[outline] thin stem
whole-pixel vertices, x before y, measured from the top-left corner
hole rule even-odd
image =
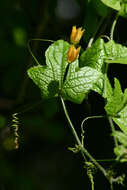
[[[99,37],[107,39],[109,41],[110,41],[110,37],[106,35],[102,35]]]
[[[94,184],[93,175],[91,174],[87,174],[91,183],[91,189],[94,190]],[[89,175],[90,175],[90,176],[89,177]]]
[[[35,31],[35,34],[32,34],[38,38],[40,38],[42,35],[49,22],[50,18],[49,11],[48,12],[49,8],[49,1],[40,1],[40,3],[38,13],[39,17],[37,18],[40,18],[40,23],[39,21]],[[28,63],[24,68],[24,73],[23,78],[19,91],[17,98],[15,102],[15,104],[21,104],[24,100],[25,95],[27,86],[28,86],[29,80],[29,79],[26,73],[26,69],[31,66],[33,61],[33,58],[30,54],[29,58]],[[33,52],[36,52],[38,48],[39,44],[38,41],[33,44]]]
[[[67,110],[63,99],[61,96],[61,100],[64,112],[67,119],[71,128],[71,130],[79,146],[81,147],[82,145],[78,136],[72,123]]]
[[[111,40],[113,40],[113,37],[115,28],[119,15],[117,14],[113,22],[111,29],[110,36]]]
[[[93,179],[91,184],[92,186],[92,190],[94,190],[94,180]]]
[[[112,131],[113,134],[115,132],[115,128],[111,117],[108,117],[108,118]],[[118,142],[115,136],[114,139],[114,143],[117,148],[118,146]]]
[[[37,65],[41,65],[40,64],[37,59],[34,55],[31,49],[30,44],[31,40],[29,40],[27,44],[28,50],[33,58],[37,64]]]
[[[73,134],[75,138],[77,143],[78,143],[79,146],[82,154],[84,153],[96,166],[103,174],[109,181],[109,178],[105,169],[93,158],[87,150],[87,149],[83,147],[80,140],[74,127],[72,123],[66,108],[63,98],[61,96],[61,100],[64,112],[67,119],[69,123]]]
[[[27,45],[28,47],[28,49],[31,55],[37,64],[40,65],[40,64],[35,56],[32,51],[30,46],[30,42],[35,41],[49,42],[53,43],[55,41],[46,39],[34,38],[36,39],[31,39],[29,40]]]
[[[86,163],[87,161],[87,159],[83,151],[81,151],[82,156],[84,159]]]
[[[84,145],[84,132],[85,132],[83,128],[84,128],[84,124],[87,120],[92,119],[104,118],[106,116],[90,116],[88,117],[87,117],[82,121],[81,126],[81,135],[82,141],[81,139],[82,143],[83,147]]]
[[[93,38],[89,38],[91,39],[89,40],[87,48],[90,48],[94,40],[94,37],[91,37]]]
[[[85,154],[96,166],[103,174],[105,177],[109,180],[106,170],[96,161],[84,147],[81,148],[81,149]]]
[[[110,189],[113,190],[113,182],[111,180],[110,185]]]
[[[117,160],[115,159],[104,159],[102,160],[98,159],[95,161],[100,162],[117,162]]]

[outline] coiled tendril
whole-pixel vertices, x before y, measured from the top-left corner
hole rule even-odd
[[[18,133],[19,123],[19,118],[17,117],[18,113],[14,113],[13,115],[12,113],[12,117],[13,119],[12,120],[13,124],[11,126],[13,127],[14,133],[14,138],[15,148],[18,149],[19,147],[19,141],[18,143],[19,137]]]

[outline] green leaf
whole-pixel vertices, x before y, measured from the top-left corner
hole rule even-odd
[[[123,100],[123,104],[126,105],[127,101],[127,89],[124,90]]]
[[[70,45],[66,42],[62,40],[58,40],[50,46],[49,47],[46,52],[45,57],[46,55],[46,65],[44,66],[39,65],[31,68],[28,71],[28,75],[41,90],[42,94],[45,98],[55,97],[61,94],[64,99],[69,100],[76,103],[81,103],[85,97],[92,88],[94,83],[100,78],[102,74],[95,69],[91,68],[87,66],[85,67],[79,68],[78,61],[79,60],[76,60],[72,63],[68,65],[67,58],[67,53]],[[66,67],[69,66],[69,68]]]
[[[123,46],[120,44],[116,43],[112,40],[108,41],[110,42],[105,43],[105,47],[106,57],[105,62],[108,63],[114,63],[127,64],[127,47]]]
[[[83,66],[88,66],[98,70],[99,72],[100,70],[103,74],[105,71],[105,64],[112,63],[116,63],[127,64],[127,49],[126,47],[116,43],[112,40],[106,43],[104,43],[103,39],[101,39],[99,38],[92,46],[82,53],[81,57],[80,58],[80,65]],[[107,76],[101,75],[101,76],[97,82],[93,84],[93,90],[97,92],[103,96],[105,98],[107,98],[108,95],[112,88],[109,81],[108,82]],[[107,82],[105,81],[106,79],[107,81]],[[109,90],[110,87],[110,91]]]
[[[101,2],[102,2],[107,6],[118,11],[119,11],[118,14],[123,17],[127,18],[127,0],[101,0]]]
[[[92,46],[82,53],[81,57],[80,58],[81,66],[89,66],[93,68],[98,70],[99,71],[103,71],[104,62],[105,54],[104,43],[103,39],[101,39],[99,38]]]
[[[72,101],[76,103],[81,103],[90,90],[93,89],[93,86],[101,76],[102,74],[96,70],[92,68],[85,66],[87,67],[78,68],[78,60],[76,65],[76,63],[72,63],[69,68],[69,69],[63,89],[63,96],[67,99]]]
[[[118,11],[119,11],[121,7],[120,6],[120,0],[101,0],[101,2],[102,2],[107,6]]]
[[[124,58],[120,58],[120,59],[116,57],[114,57],[112,61],[111,59],[104,61],[107,63],[116,63],[123,64],[127,64],[127,58],[126,57]]]
[[[41,90],[42,91],[42,95],[46,98],[55,97],[53,96],[58,96],[58,90],[62,88],[64,75],[68,64],[67,59],[67,54],[69,46],[69,44],[68,43],[63,41],[64,40],[60,40],[50,45],[45,54],[46,58],[46,66],[42,66],[40,65],[33,67],[31,67],[28,71],[28,75]]]
[[[104,91],[105,95],[104,93],[104,98],[107,98],[107,100],[110,100],[112,96],[113,92],[113,90],[110,82],[106,74],[105,81],[105,85],[104,83],[105,87],[105,93]]]
[[[127,150],[124,146],[120,145],[120,146],[114,148],[114,153],[115,153],[117,157],[117,161],[118,160],[121,162],[127,162]]]
[[[98,93],[104,97],[104,75],[102,74],[100,78],[96,81],[97,82],[93,84],[93,86],[92,90],[93,90]]]
[[[127,1],[125,0],[123,0],[121,4],[121,8],[119,12],[119,15],[123,17],[127,18]]]
[[[114,153],[115,153],[117,157],[117,161],[118,160],[121,162],[127,162],[127,134],[125,134],[122,132],[118,131],[114,131],[112,135],[117,138],[120,144],[121,145],[116,146],[114,149]]]
[[[108,60],[109,56],[111,56],[111,45],[107,47],[107,53],[106,50],[104,40],[99,38],[91,47],[84,52],[82,54],[80,58],[80,65],[82,66],[86,65],[96,69],[101,72],[104,73],[105,65],[105,60]],[[93,88],[91,89],[93,90],[101,95],[105,98],[107,98],[108,95],[109,97],[109,92],[111,95],[112,88],[109,81],[107,76],[103,74],[102,74],[100,78],[93,84]]]
[[[98,81],[95,83],[94,84],[92,90],[93,90],[101,95],[102,95],[103,98],[109,98],[111,96],[112,92],[112,88],[109,80],[107,76],[107,75],[102,74]]]
[[[118,113],[118,117],[113,117],[113,121],[118,125],[123,132],[127,135],[127,105]]]
[[[52,97],[56,95],[57,96],[59,84],[58,85],[58,81],[55,81],[54,78],[52,71],[50,69],[46,68],[45,67],[40,65],[40,66],[31,67],[28,71],[28,74],[29,76],[37,86],[41,89],[42,95],[43,96],[45,97],[43,98],[48,98]],[[55,89],[52,91],[50,91],[50,88]]]
[[[118,160],[121,162],[127,162],[127,134],[124,133],[120,131],[114,131],[112,135],[116,138],[117,138],[120,144],[121,145],[116,146],[114,149],[114,153],[115,153],[117,157],[117,161]]]
[[[127,135],[120,131],[114,131],[112,135],[116,137],[121,144],[125,147],[127,147]]]
[[[127,136],[127,90],[126,88],[123,94],[118,80],[116,79],[115,78],[115,83],[114,87],[113,92],[109,99],[107,99],[107,103],[105,107],[105,109],[107,113],[107,114],[111,115],[113,120]]]
[[[117,113],[118,115],[119,110],[120,112],[122,108],[123,110],[124,105],[127,100],[125,102],[124,94],[122,92],[120,84],[118,80],[118,79],[115,78],[114,81],[114,87],[112,95],[110,95],[107,99],[107,103],[105,107],[105,109],[108,115],[115,116]],[[126,97],[126,94],[125,95]]]

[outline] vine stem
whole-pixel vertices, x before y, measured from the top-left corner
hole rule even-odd
[[[113,22],[111,29],[110,35],[110,39],[113,40],[113,37],[115,28],[119,15],[117,13],[116,16]]]
[[[84,124],[87,120],[92,119],[97,119],[106,117],[101,115],[99,116],[89,116],[84,119],[83,120],[81,124],[81,134],[82,142],[81,140],[83,146],[84,144]]]
[[[38,65],[40,65],[39,61],[37,59],[33,53],[30,46],[30,42],[35,41],[49,42],[53,43],[54,41],[53,40],[43,39],[37,38],[33,38],[35,39],[30,39],[27,44],[28,48],[29,51],[34,60],[37,64]]]
[[[87,150],[86,147],[85,149],[81,142],[74,127],[70,118],[67,110],[66,107],[65,103],[62,97],[60,97],[61,99],[62,104],[65,115],[68,121],[71,128],[71,130],[73,134],[73,135],[75,138],[76,142],[77,142],[79,147],[82,154],[84,153],[96,166],[103,174],[108,180],[109,182],[110,180],[106,171],[99,163],[95,160]]]
[[[113,190],[113,182],[111,180],[110,185],[110,189]]]
[[[73,134],[74,138],[75,136],[76,141],[81,148],[82,146],[82,145],[76,131],[72,123],[67,110],[66,107],[66,106],[62,97],[61,96],[61,100],[64,112],[69,124],[71,128],[71,130]]]
[[[108,117],[108,118],[112,131],[113,134],[115,132],[115,128],[111,117]],[[114,143],[117,148],[118,146],[118,142],[116,138],[114,136]]]
[[[94,181],[92,179],[92,190],[94,190]]]

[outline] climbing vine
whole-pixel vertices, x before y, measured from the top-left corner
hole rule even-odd
[[[110,170],[105,169],[88,151],[84,142],[85,132],[85,122],[89,119],[100,119],[104,117],[108,120],[111,127],[113,140],[114,140],[114,153],[116,157],[114,161],[121,162],[127,162],[127,88],[122,92],[120,81],[116,78],[114,78],[114,86],[112,86],[108,77],[108,69],[111,64],[127,64],[127,47],[114,41],[114,35],[115,27],[120,16],[127,18],[127,0],[100,0],[104,5],[116,11],[116,15],[112,24],[111,28],[109,32],[109,36],[102,35],[97,38],[94,36],[89,40],[87,48],[85,49],[79,45],[81,39],[83,35],[85,36],[85,29],[80,28],[72,27],[72,31],[70,37],[70,41],[68,42],[61,39],[54,42],[49,46],[45,53],[46,65],[41,65],[33,54],[30,49],[30,52],[34,59],[37,65],[29,68],[27,72],[29,76],[33,81],[40,89],[42,97],[46,99],[54,97],[58,97],[61,101],[62,107],[69,124],[70,128],[75,139],[75,147],[68,149],[75,153],[81,153],[83,157],[84,161],[84,167],[90,180],[92,190],[94,190],[94,176],[97,169],[101,171],[106,179],[108,180],[110,185],[110,189],[114,190],[113,183],[123,184],[124,182],[125,175],[117,176],[112,169]],[[90,116],[84,119],[81,124],[81,136],[79,137],[71,120],[68,112],[66,106],[66,102],[67,100],[77,104],[81,104],[91,91],[95,91],[97,93],[101,95],[104,100],[105,104],[104,108],[105,110],[105,115]]]

